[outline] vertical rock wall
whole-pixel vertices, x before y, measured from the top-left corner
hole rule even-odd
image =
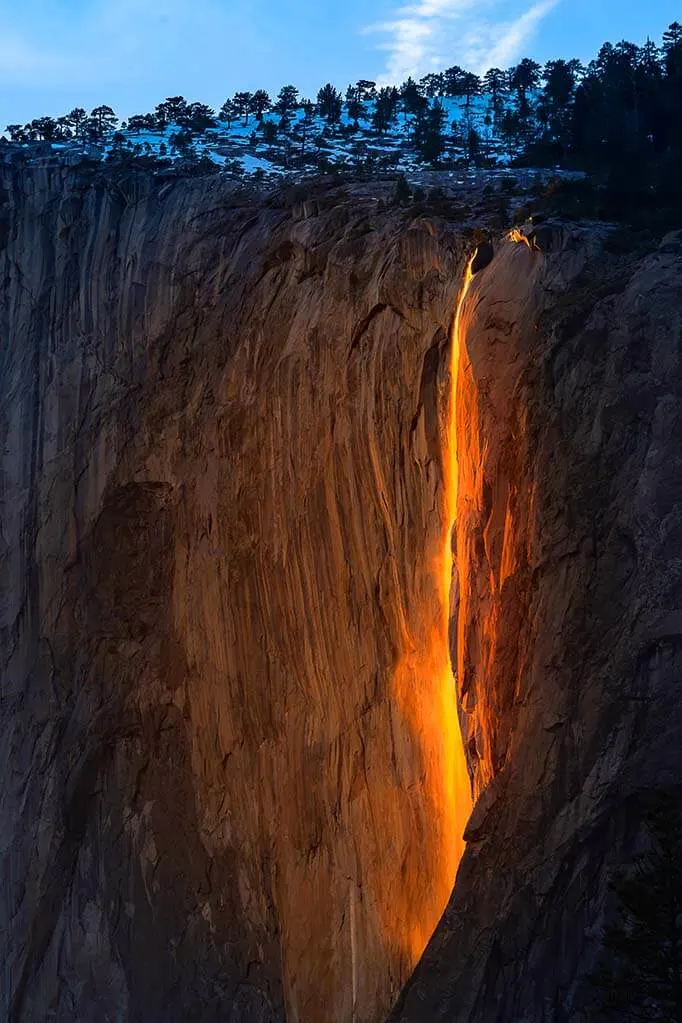
[[[443,813],[451,754],[433,711],[441,680],[396,671],[407,662],[427,665],[430,630],[442,611],[433,565],[443,539],[439,422],[447,392],[447,347],[464,246],[445,226],[380,211],[372,197],[335,195],[299,206],[254,205],[214,179],[153,184],[141,178],[122,182],[39,169],[5,173],[2,197],[0,347],[0,668],[0,803],[2,1016],[8,1020],[246,1021],[377,1021],[384,1017],[439,916],[450,890],[463,826]],[[458,806],[465,817],[469,799],[465,781]]]
[[[467,828],[468,845],[448,909],[392,1017],[405,1023],[428,1021],[586,1023],[594,1018],[593,992],[586,980],[598,952],[609,869],[629,859],[647,793],[681,782],[682,586],[680,476],[682,465],[682,236],[673,233],[647,258],[613,256],[606,229],[588,225],[577,229],[542,227],[539,252],[522,244],[502,243],[493,262],[475,278],[463,312],[458,398],[460,484],[457,528],[458,600],[452,632],[468,758],[478,801]]]

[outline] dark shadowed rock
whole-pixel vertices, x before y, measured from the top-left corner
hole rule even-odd
[[[494,257],[494,250],[491,242],[482,242],[477,248],[471,267],[472,273],[475,274],[484,269],[491,262]]]

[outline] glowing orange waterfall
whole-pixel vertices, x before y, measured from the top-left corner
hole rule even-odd
[[[471,809],[471,794],[458,716],[456,685],[451,664],[448,635],[453,564],[451,537],[456,515],[458,483],[456,400],[463,305],[472,280],[472,257],[467,266],[453,324],[450,349],[450,383],[443,441],[443,482],[441,514],[442,529],[423,579],[424,602],[417,615],[411,614],[410,633],[405,638],[405,650],[397,666],[394,678],[394,693],[399,707],[421,751],[423,776],[432,815],[410,862],[405,864],[407,878],[416,882],[408,885],[389,928],[391,938],[402,946],[405,956],[414,964],[421,955],[437,924],[450,896],[464,847],[462,835]]]

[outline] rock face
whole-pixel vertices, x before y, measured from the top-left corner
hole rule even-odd
[[[586,1021],[591,1017],[583,978],[594,957],[608,866],[633,837],[638,792],[680,776],[682,620],[680,473],[682,240],[672,235],[648,258],[622,266],[603,250],[604,230],[540,227],[531,246],[504,240],[482,258],[459,312],[452,368],[449,338],[467,255],[462,234],[445,223],[381,209],[370,194],[325,194],[301,204],[250,201],[214,179],[153,184],[39,169],[4,173],[0,198],[0,658],[1,1007],[9,1023],[41,1021],[376,1023],[385,1018],[435,927],[436,932],[392,1016],[402,1021]],[[451,557],[448,407],[450,378],[456,378],[456,529]],[[466,827],[467,847],[447,910],[470,804],[470,784],[477,803]],[[448,654],[448,613],[461,720]]]
[[[122,184],[47,169],[6,174],[3,182],[1,403],[2,469],[0,784],[2,1016],[6,1020],[249,1021],[383,1020],[437,923],[451,891],[470,802],[447,648],[447,612],[435,563],[445,540],[440,433],[448,390],[448,341],[464,256],[464,241],[444,225],[379,211],[372,198],[333,196],[291,208],[251,204],[214,179],[155,185],[142,179]]]
[[[626,861],[641,822],[641,802],[646,793],[680,783],[682,632],[682,473],[682,233],[669,235],[654,253],[617,273],[595,230],[557,230],[545,224],[533,247],[507,243],[474,281],[462,311],[458,397],[459,500],[457,525],[458,601],[452,631],[467,749],[477,803],[465,832],[468,843],[448,909],[391,1019],[398,1021],[585,1021],[594,1019],[587,976],[596,959],[609,867]]]

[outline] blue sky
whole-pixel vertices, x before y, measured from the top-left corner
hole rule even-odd
[[[328,80],[342,88],[361,77],[400,83],[410,72],[416,76],[456,63],[480,72],[490,65],[508,66],[527,54],[541,61],[559,56],[589,59],[605,39],[643,42],[649,34],[657,40],[666,26],[682,14],[678,0],[650,0],[645,4],[629,0],[354,0],[57,0],[0,0],[0,127],[44,114],[60,115],[78,104],[88,108],[106,101],[123,117],[150,109],[165,96],[179,94],[217,106],[237,89],[265,88],[273,94],[284,83],[295,83],[305,95],[314,97],[319,86]]]

